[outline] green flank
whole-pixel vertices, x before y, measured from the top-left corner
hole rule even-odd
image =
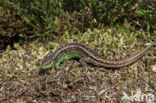
[[[41,69],[46,70],[52,68],[54,68],[58,66],[64,62],[65,61],[72,59],[80,59],[84,56],[83,55],[77,52],[68,52],[64,54],[59,56],[58,59],[54,60],[48,64],[47,65],[43,65],[41,68]]]

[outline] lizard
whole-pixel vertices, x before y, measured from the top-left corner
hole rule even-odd
[[[83,66],[87,66],[87,64],[91,64],[95,66],[106,68],[119,68],[127,66],[134,63],[134,62],[138,60],[145,55],[145,54],[152,46],[156,45],[156,40],[151,43],[148,43],[148,45],[146,45],[146,47],[135,54],[129,57],[121,59],[122,60],[111,60],[105,59],[100,55],[94,51],[94,50],[87,46],[83,44],[77,43],[69,43],[64,45],[60,47],[55,51],[52,53],[50,53],[47,55],[45,57],[42,61],[41,71],[42,70],[46,70],[48,69],[57,67],[62,63],[67,60],[73,59],[78,60],[81,65]]]

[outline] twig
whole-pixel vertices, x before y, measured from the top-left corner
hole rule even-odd
[[[145,27],[138,22],[134,20],[129,17],[128,18],[128,19],[135,23],[137,25],[142,28],[143,28]]]
[[[156,9],[151,6],[147,5],[141,0],[138,1],[140,2],[147,7],[152,10],[156,12]]]

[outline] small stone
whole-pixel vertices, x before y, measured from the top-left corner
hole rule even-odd
[[[152,69],[155,73],[156,71],[156,65],[155,63],[152,67]]]

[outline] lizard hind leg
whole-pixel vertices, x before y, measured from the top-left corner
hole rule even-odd
[[[88,57],[84,57],[80,59],[79,62],[82,66],[86,67],[87,66],[87,62],[91,59]]]

